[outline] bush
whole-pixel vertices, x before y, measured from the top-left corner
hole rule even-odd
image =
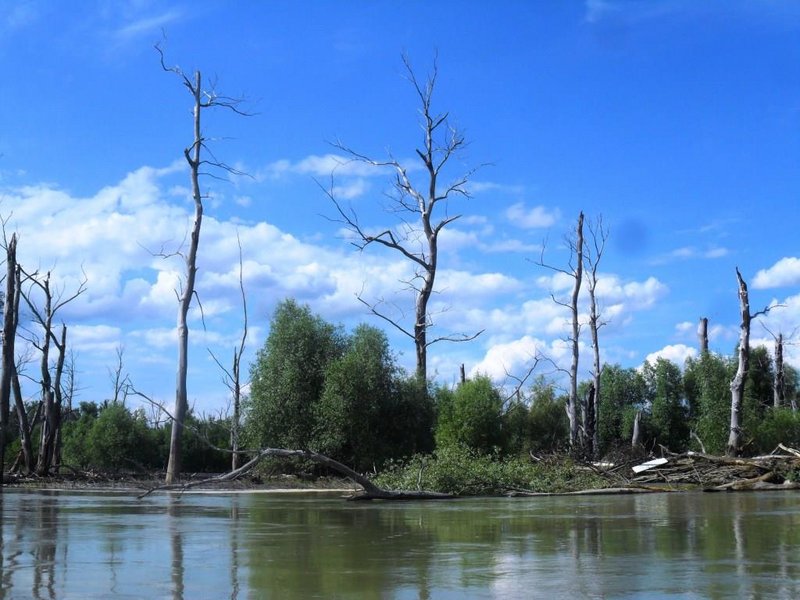
[[[449,446],[437,449],[433,455],[416,455],[406,463],[393,463],[375,479],[376,484],[389,489],[420,490],[441,492],[464,496],[495,495],[511,490],[527,490],[535,492],[559,492],[606,487],[606,481],[587,471],[579,470],[570,459],[558,459],[533,463],[529,460],[518,457],[502,458],[497,455],[482,454],[463,446]]]
[[[758,426],[755,435],[756,452],[764,454],[771,452],[781,443],[794,448],[800,447],[800,415],[785,407],[768,409],[764,419]]]

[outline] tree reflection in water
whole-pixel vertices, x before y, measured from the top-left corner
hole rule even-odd
[[[484,598],[694,594],[710,598],[749,597],[800,598],[800,563],[794,552],[800,545],[800,496],[795,493],[662,494],[634,496],[464,500],[436,503],[347,503],[337,498],[257,494],[158,496],[138,502],[131,494],[57,493],[5,490],[0,497],[3,518],[0,527],[0,598],[105,598],[111,596],[192,598],[438,598],[443,596]]]

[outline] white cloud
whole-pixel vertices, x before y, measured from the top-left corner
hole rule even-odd
[[[167,25],[179,19],[182,15],[178,10],[171,10],[164,13],[153,16],[138,18],[117,29],[115,36],[121,41],[125,41],[135,37],[157,33]]]
[[[655,352],[648,354],[645,360],[654,365],[658,358],[662,358],[670,361],[682,367],[686,359],[691,357],[695,357],[698,353],[697,349],[683,344],[677,344],[673,345],[668,345]]]
[[[506,211],[505,216],[512,224],[525,229],[544,228],[550,227],[555,224],[560,217],[560,212],[557,208],[551,211],[542,205],[536,206],[531,209],[526,209],[525,204],[521,202],[518,202],[509,207]]]
[[[759,270],[753,280],[753,287],[757,289],[764,289],[789,286],[800,285],[800,258],[794,257],[784,257],[770,267],[766,269]]]

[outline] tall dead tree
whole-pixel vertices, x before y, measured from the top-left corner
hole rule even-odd
[[[472,340],[482,333],[449,335],[429,339],[429,331],[434,324],[429,308],[429,301],[434,290],[437,271],[439,234],[449,224],[458,219],[461,215],[448,215],[447,204],[452,197],[470,197],[467,185],[473,170],[443,185],[440,179],[446,166],[467,145],[463,133],[448,122],[448,113],[435,113],[432,107],[433,94],[437,77],[437,65],[435,60],[432,72],[423,85],[416,77],[407,57],[403,57],[407,75],[419,99],[423,140],[422,147],[415,150],[424,167],[425,180],[421,186],[413,182],[407,166],[390,156],[388,160],[376,160],[355,151],[340,143],[334,144],[353,160],[377,167],[385,167],[394,170],[392,206],[388,210],[399,215],[400,225],[374,234],[360,224],[357,216],[352,209],[345,209],[336,197],[333,187],[326,192],[338,211],[341,223],[355,235],[354,245],[361,250],[371,245],[383,246],[397,253],[414,265],[414,274],[408,285],[415,294],[414,323],[410,328],[383,308],[384,301],[370,301],[359,295],[359,300],[368,307],[373,314],[386,321],[402,333],[414,341],[416,353],[416,375],[421,380],[427,380],[427,349],[439,341],[462,342]],[[437,217],[439,208],[445,213]]]
[[[0,486],[2,486],[2,474],[5,463],[5,454],[6,436],[9,424],[10,408],[11,382],[15,367],[15,345],[17,316],[15,312],[14,298],[17,296],[16,285],[18,278],[16,259],[17,235],[12,233],[11,239],[6,243],[6,286],[4,300],[4,308],[2,336],[2,362],[0,374]]]
[[[193,143],[183,151],[189,167],[194,213],[194,219],[191,231],[188,251],[183,257],[185,261],[185,272],[181,290],[177,291],[179,303],[177,322],[178,342],[178,353],[175,401],[170,441],[170,447],[166,478],[168,484],[173,483],[181,473],[182,453],[182,437],[185,418],[188,412],[187,375],[188,369],[188,342],[189,336],[188,313],[196,293],[195,284],[197,269],[197,259],[203,214],[203,195],[200,185],[201,167],[216,167],[228,172],[239,174],[236,170],[225,164],[214,160],[203,159],[203,151],[207,149],[207,140],[201,128],[201,117],[206,109],[225,108],[244,115],[239,109],[240,100],[217,94],[213,85],[208,89],[203,89],[201,72],[197,70],[190,79],[178,66],[167,66],[161,46],[156,45],[155,49],[159,54],[163,70],[177,75],[192,97]]]
[[[776,408],[783,406],[785,403],[785,375],[783,353],[783,346],[784,342],[782,332],[775,338],[774,355],[775,368],[773,386],[773,406]]]
[[[771,307],[766,308],[754,314],[750,314],[750,308],[748,290],[746,283],[737,267],[736,272],[738,283],[738,292],[741,321],[740,326],[740,334],[738,350],[738,365],[736,373],[730,383],[731,397],[731,410],[729,440],[727,444],[726,451],[729,456],[737,456],[741,450],[741,410],[746,382],[749,369],[750,353],[749,343],[751,320],[768,312]]]
[[[702,317],[699,321],[697,333],[698,337],[701,355],[707,354],[709,349],[708,342],[708,318]]]
[[[590,456],[595,456],[599,450],[599,437],[597,425],[601,418],[599,409],[601,396],[601,365],[599,339],[599,329],[605,324],[601,319],[596,293],[599,279],[598,273],[599,265],[603,255],[608,234],[608,230],[603,225],[602,216],[599,216],[595,223],[589,225],[591,244],[587,243],[585,251],[586,269],[588,274],[587,281],[590,302],[589,319],[593,353],[593,370],[592,374],[593,394],[586,396],[592,400],[592,406],[586,408],[586,414],[591,414],[593,418],[586,423],[585,432],[587,438],[587,451]]]
[[[544,246],[539,260],[536,264],[547,269],[566,275],[574,281],[569,302],[557,299],[555,295],[550,294],[554,302],[569,309],[571,317],[571,335],[567,338],[570,343],[572,351],[572,358],[569,373],[569,393],[567,401],[566,410],[569,423],[569,444],[573,450],[577,449],[579,438],[578,404],[580,400],[578,394],[579,339],[581,326],[579,318],[579,298],[583,279],[584,257],[584,213],[580,211],[574,234],[566,237],[566,243],[570,252],[570,256],[567,269],[544,263]]]

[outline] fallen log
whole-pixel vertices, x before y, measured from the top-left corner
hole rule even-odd
[[[327,467],[339,473],[361,486],[362,490],[351,495],[346,499],[359,501],[368,500],[416,500],[453,499],[454,495],[435,492],[403,490],[386,490],[376,485],[369,479],[343,464],[331,458],[313,451],[275,448],[265,448],[258,451],[255,457],[240,467],[227,473],[205,479],[174,484],[165,484],[152,487],[138,496],[139,500],[157,491],[185,491],[199,486],[217,484],[232,481],[244,475],[250,471],[260,462],[268,457],[287,458],[303,458]]]

